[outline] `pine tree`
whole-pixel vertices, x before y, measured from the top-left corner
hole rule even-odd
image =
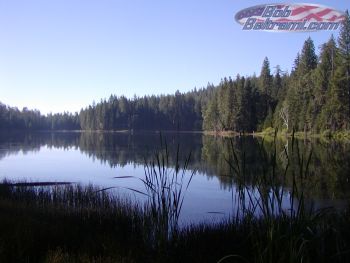
[[[277,65],[276,68],[276,73],[273,79],[272,91],[272,95],[271,96],[274,101],[277,101],[279,96],[280,91],[282,90],[282,86],[281,69],[279,65]]]
[[[259,79],[260,84],[260,88],[262,99],[263,108],[262,111],[263,111],[262,116],[263,119],[260,121],[265,121],[263,120],[267,115],[269,111],[271,100],[272,80],[271,72],[270,69],[270,65],[269,61],[267,57],[265,57],[262,67],[261,72]]]
[[[326,96],[330,95],[329,88],[330,90],[330,84],[334,76],[334,74],[338,64],[337,59],[338,58],[337,53],[338,51],[334,37],[332,36],[328,42],[322,45],[321,50],[320,56],[320,60],[315,73],[315,94],[313,104],[314,102],[314,113],[316,120],[316,126],[317,132],[325,128],[326,118],[325,116],[328,115],[327,110],[326,103],[331,100]]]
[[[296,58],[295,57],[294,62],[292,70],[292,75],[296,74],[298,71],[300,63],[300,54],[298,51]]]
[[[346,79],[340,83],[345,85],[344,97],[345,95],[347,98],[346,107],[347,105],[347,111],[346,113],[348,117],[347,121],[349,126],[350,120],[350,115],[349,117],[350,111],[350,18],[348,10],[347,10],[343,21],[338,40],[339,50],[340,60],[341,58],[340,70],[344,73],[343,77]],[[343,76],[338,76],[341,77]]]
[[[313,40],[309,37],[304,43],[301,55],[300,57],[299,68],[300,73],[303,75],[309,72],[317,67],[317,56],[315,52],[315,48]]]
[[[341,129],[348,129],[348,109],[347,105],[348,101],[345,87],[346,87],[346,78],[344,78],[346,73],[342,67],[339,67],[336,71],[334,77],[331,82],[327,101],[325,117],[324,119],[326,122],[326,128],[330,128],[333,132]]]
[[[236,85],[237,83],[237,94],[235,118],[235,130],[240,132],[249,130],[249,123],[250,121],[248,109],[248,103],[247,92],[251,89],[250,84],[246,83],[246,81],[244,77],[240,78],[237,78]]]
[[[242,119],[241,126],[241,130],[250,132],[254,130],[254,125],[253,118],[252,113],[253,115],[252,98],[252,86],[251,82],[249,78],[245,79],[243,79],[244,83],[241,83],[244,85],[239,85],[244,88],[239,92],[240,94],[240,98],[242,114],[243,118]]]
[[[287,97],[288,103],[288,108],[290,112],[290,117],[291,125],[297,130],[302,130],[306,131],[312,129],[312,119],[311,112],[313,112],[312,108],[309,104],[312,99],[312,95],[314,91],[314,85],[312,77],[313,71],[317,66],[317,56],[315,52],[314,44],[310,36],[304,43],[302,50],[301,55],[296,58],[294,70],[292,76],[291,86],[288,92]]]
[[[229,81],[227,78],[223,78],[225,79],[221,81],[218,91],[218,101],[219,119],[223,130],[229,130],[231,127],[231,102],[232,104],[231,98],[231,94]]]
[[[217,95],[216,92],[214,96],[208,103],[203,115],[203,128],[204,130],[215,131],[219,131],[220,127],[219,118],[219,112],[217,102]]]

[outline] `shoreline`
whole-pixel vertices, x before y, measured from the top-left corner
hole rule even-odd
[[[225,131],[203,131],[203,134],[209,136],[228,137],[228,138],[232,137],[249,136],[264,138],[275,138],[275,134],[277,139],[284,139],[293,138],[307,140],[319,139],[329,141],[350,141],[350,131],[341,131],[333,132],[326,131],[322,133],[298,132],[292,133],[294,132],[288,132],[288,133],[284,131],[275,133],[275,131],[272,127],[263,131],[255,132],[247,132]]]
[[[263,138],[274,138],[276,134],[277,139],[285,139],[293,137],[297,139],[309,140],[318,139],[328,141],[341,141],[350,142],[350,131],[343,130],[341,131],[332,132],[328,130],[321,132],[323,133],[300,132],[302,131],[294,132],[279,131],[275,133],[275,129],[271,128],[268,128],[262,131],[252,132],[239,132],[230,130],[224,131],[189,130],[130,130],[126,129],[120,130],[16,130],[0,129],[0,133],[13,132],[21,132],[28,133],[26,132],[43,133],[110,133],[123,134],[132,133],[130,134],[139,133],[162,133],[197,134],[201,134],[207,136],[225,137],[228,138],[232,137],[249,136]]]

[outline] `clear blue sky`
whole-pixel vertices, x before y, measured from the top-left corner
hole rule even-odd
[[[173,93],[177,90],[185,91],[204,86],[209,82],[216,84],[224,77],[228,76],[259,74],[263,58],[268,56],[272,67],[278,64],[284,69],[290,70],[295,57],[307,37],[311,35],[317,47],[330,38],[331,32],[291,33],[244,32],[234,20],[234,14],[241,9],[257,4],[279,1],[195,0],[93,0],[0,0],[0,101],[13,106],[35,108],[45,113],[51,112],[75,111],[103,98],[108,98],[110,94],[131,96],[136,95]],[[349,0],[333,1],[318,0],[306,2],[328,5],[337,9],[344,10],[350,7]]]

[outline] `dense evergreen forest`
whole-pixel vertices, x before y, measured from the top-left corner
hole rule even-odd
[[[79,117],[78,113],[73,114],[67,112],[63,113],[43,115],[37,110],[30,110],[26,108],[20,110],[16,107],[11,107],[4,104],[0,102],[0,129],[32,130],[75,130],[80,129]]]
[[[258,131],[271,127],[282,129],[317,133],[328,131],[350,130],[350,22],[349,13],[346,11],[346,18],[343,23],[337,41],[333,36],[320,47],[319,55],[317,55],[312,38],[306,40],[301,50],[297,55],[291,72],[283,72],[278,65],[272,72],[268,58],[264,58],[260,76],[238,76],[234,79],[225,77],[217,87],[209,83],[206,88],[196,89],[186,93],[177,92],[173,95],[147,96],[129,99],[123,96],[119,97],[111,95],[108,100],[102,100],[89,106],[74,114],[69,113],[42,115],[39,111],[26,109],[20,110],[0,103],[0,128],[21,129],[35,129],[60,130],[64,129],[101,130],[130,130],[134,129],[145,130],[196,130],[219,131]]]
[[[216,90],[203,112],[203,129],[219,131],[225,130],[246,131],[262,130],[269,127],[291,130],[306,131],[317,133],[322,131],[349,130],[350,125],[350,25],[349,12],[344,20],[337,42],[332,35],[329,41],[321,46],[319,56],[316,55],[313,41],[309,37],[305,42],[300,53],[297,54],[291,73],[282,72],[277,65],[274,76],[271,72],[268,57],[263,62],[260,76],[245,77],[237,76],[235,80],[229,79],[224,79]]]

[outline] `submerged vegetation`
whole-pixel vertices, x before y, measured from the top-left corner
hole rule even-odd
[[[248,155],[246,138],[242,137],[239,144],[230,143],[225,159],[230,168],[224,176],[232,185],[233,210],[230,217],[219,223],[204,223],[180,226],[178,221],[185,192],[191,181],[191,175],[185,172],[188,166],[189,158],[181,160],[178,149],[169,152],[166,145],[149,160],[145,162],[144,194],[147,201],[143,203],[135,203],[113,191],[90,186],[68,185],[29,184],[3,181],[0,187],[0,262],[203,262],[347,262],[350,257],[350,210],[337,211],[333,208],[316,208],[308,194],[309,189],[313,187],[312,180],[315,175],[310,169],[313,150],[308,148],[300,148],[294,138],[281,154],[277,149],[277,141],[273,140],[270,151],[263,150],[265,142],[261,142],[258,153],[254,156]],[[169,156],[175,154],[175,166],[169,163]],[[253,169],[249,164],[253,158],[258,164]],[[280,161],[284,165],[277,165]]]

